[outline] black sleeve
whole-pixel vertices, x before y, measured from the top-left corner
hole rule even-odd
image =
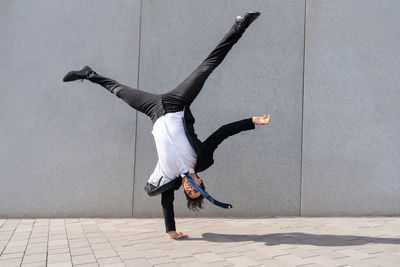
[[[174,198],[174,188],[172,188],[162,193],[161,200],[161,202],[163,210],[164,221],[165,221],[166,232],[172,231],[176,231],[174,216],[174,208],[173,204]]]
[[[227,124],[221,127],[207,138],[204,143],[213,152],[218,146],[222,141],[231,136],[239,133],[243,131],[254,129],[255,127],[254,123],[252,121],[252,117],[247,119],[242,120],[228,124]]]

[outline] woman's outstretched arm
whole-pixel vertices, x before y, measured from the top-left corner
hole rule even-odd
[[[254,117],[227,124],[221,127],[206,139],[204,143],[212,153],[218,146],[220,144],[227,138],[234,135],[244,131],[250,130],[255,128],[255,125],[265,125],[270,123],[271,116],[264,115],[263,117]]]

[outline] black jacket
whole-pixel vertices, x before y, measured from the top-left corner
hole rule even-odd
[[[184,109],[182,118],[186,135],[197,155],[197,160],[195,168],[195,172],[200,172],[205,170],[215,163],[213,157],[214,152],[220,143],[227,138],[243,131],[250,130],[255,128],[251,118],[246,119],[224,125],[212,134],[203,142],[199,140],[194,130],[194,126],[195,120],[188,106],[187,105]],[[162,193],[161,202],[163,209],[164,221],[165,219],[166,232],[173,230],[176,230],[175,226],[173,200],[174,202],[174,190],[178,190],[182,183],[182,178],[179,177],[169,183],[158,186],[154,186],[150,184],[146,185],[145,189],[149,195],[153,196]]]

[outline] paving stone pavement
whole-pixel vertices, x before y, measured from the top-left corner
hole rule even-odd
[[[318,266],[400,266],[400,217],[273,217],[260,219],[178,218],[177,223],[178,230],[190,235],[190,239],[170,240],[164,231],[164,223],[162,219],[138,219],[132,218],[110,219],[106,218],[26,219],[0,219],[0,267],[35,267],[46,266],[53,267],[76,266],[82,267],[99,266],[133,266],[137,267],[150,266],[297,266],[305,267]]]

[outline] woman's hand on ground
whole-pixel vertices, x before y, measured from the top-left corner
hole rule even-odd
[[[262,116],[264,117],[253,117],[252,120],[253,124],[260,125],[265,125],[270,123],[270,118],[271,118],[270,114],[267,118],[267,115]]]
[[[188,237],[190,237],[186,234],[184,234],[180,232],[172,231],[170,231],[168,232],[170,239],[178,239]]]

